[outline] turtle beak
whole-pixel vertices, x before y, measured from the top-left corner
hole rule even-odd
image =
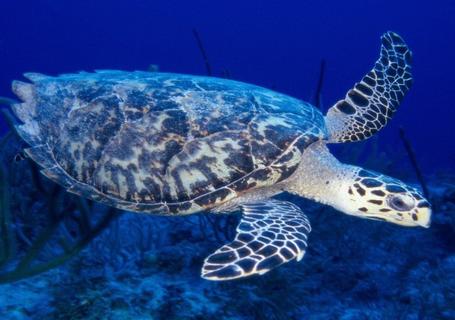
[[[396,215],[390,216],[383,216],[381,217],[376,215],[372,216],[364,216],[367,218],[377,220],[381,220],[407,227],[419,227],[429,228],[431,224],[431,220],[432,210],[428,206],[423,208],[419,208],[411,214],[407,215],[395,216]]]
[[[419,208],[413,213],[411,214],[412,218],[410,217],[406,219],[401,218],[394,221],[389,221],[403,226],[412,227],[416,227],[421,226],[419,227],[429,228],[431,224],[431,218],[432,212],[431,208],[427,207],[423,208]]]
[[[417,212],[417,216],[418,218],[416,222],[417,225],[425,228],[429,228],[431,224],[431,218],[432,212],[431,208],[419,208]]]

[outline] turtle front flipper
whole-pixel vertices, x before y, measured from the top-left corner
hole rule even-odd
[[[301,260],[307,246],[307,237],[311,230],[310,224],[308,219],[299,207],[289,202],[273,200],[263,202],[246,204],[242,205],[243,216],[237,228],[237,233],[233,242],[225,245],[206,258],[202,270],[202,277],[209,280],[229,280],[257,274],[261,275],[282,264],[294,259]]]
[[[387,32],[381,37],[382,43],[380,55],[374,67],[360,82],[355,84],[354,88],[349,90],[345,98],[339,101],[329,109],[325,118],[329,133],[329,141],[334,143],[359,141],[368,138],[385,126],[397,109],[403,98],[412,85],[411,64],[411,52],[401,37],[394,32]]]

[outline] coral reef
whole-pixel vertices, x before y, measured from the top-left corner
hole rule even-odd
[[[234,228],[235,220],[228,223],[225,216],[216,217],[212,222],[201,222],[205,215],[172,218],[156,217],[127,213],[121,215],[115,220],[76,257],[60,267],[34,277],[0,286],[0,318],[6,319],[303,319],[452,319],[455,315],[455,247],[453,241],[455,230],[455,184],[446,181],[455,181],[445,176],[445,182],[430,179],[430,189],[434,200],[435,214],[431,229],[410,229],[384,223],[358,219],[343,215],[329,208],[296,198],[290,199],[304,208],[312,221],[313,229],[309,250],[301,263],[294,262],[276,269],[265,276],[230,282],[212,282],[201,279],[199,275],[203,259],[220,245],[230,235],[216,230]]]

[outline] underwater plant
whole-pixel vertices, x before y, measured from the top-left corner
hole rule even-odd
[[[99,210],[94,215],[93,204],[83,199],[68,195],[62,188],[52,183],[43,183],[35,163],[28,160],[23,160],[26,164],[20,171],[11,164],[7,169],[3,162],[15,163],[14,158],[8,157],[8,150],[13,144],[14,134],[13,117],[9,114],[7,109],[2,109],[2,113],[10,126],[10,130],[3,138],[0,143],[0,153],[3,159],[0,169],[0,283],[8,283],[36,275],[61,265],[76,255],[88,245],[95,237],[101,233],[118,214],[117,210],[113,208],[108,208],[103,216],[99,217]],[[41,221],[39,225],[28,225],[27,221],[32,222],[31,212],[27,212],[21,217],[11,212],[11,190],[19,190],[15,196],[24,197],[26,185],[23,180],[14,180],[14,178],[23,179],[25,174],[32,185],[35,195],[43,205],[40,209],[46,212],[45,221]],[[49,242],[52,242],[52,252],[48,251]],[[94,222],[93,216],[98,216],[98,220]],[[21,245],[21,250],[16,250],[17,245]],[[35,232],[26,231],[33,227]],[[47,256],[43,262],[42,255]],[[23,203],[25,199],[18,201]]]

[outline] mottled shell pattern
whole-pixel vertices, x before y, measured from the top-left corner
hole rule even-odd
[[[296,170],[304,149],[310,144],[327,136],[323,115],[308,103],[260,87],[225,79],[151,72],[100,71],[95,73],[70,74],[53,77],[34,74],[26,74],[32,83],[14,82],[13,89],[24,102],[14,106],[15,112],[24,123],[17,130],[31,146],[26,152],[42,166],[44,174],[74,193],[126,210],[164,214],[185,214],[213,208],[256,188],[271,186],[287,178]]]

